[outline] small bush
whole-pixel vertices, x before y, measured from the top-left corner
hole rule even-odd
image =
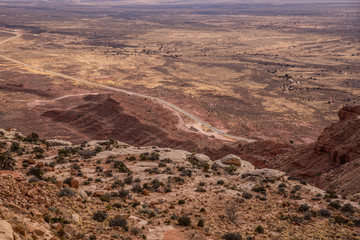
[[[35,142],[39,140],[39,138],[38,134],[34,133],[32,133],[29,135],[25,138],[24,137],[24,141],[29,142]]]
[[[123,199],[129,198],[130,194],[129,195],[129,190],[125,190],[124,188],[120,190],[119,189],[118,196]]]
[[[203,165],[202,163],[202,168],[204,172],[208,172],[209,168],[210,170],[210,165],[208,163],[204,163]]]
[[[40,179],[42,179],[43,174],[44,174],[42,170],[41,169],[36,167],[32,167],[27,174],[28,175],[32,175]]]
[[[61,197],[68,197],[75,196],[75,194],[71,189],[67,188],[64,188],[57,194]]]
[[[242,197],[245,199],[250,199],[254,196],[252,194],[245,192],[242,194]]]
[[[225,171],[230,175],[234,175],[234,174],[237,169],[235,166],[236,165],[232,165],[228,167],[225,167]]]
[[[131,172],[130,171],[130,170],[131,169],[127,168],[126,164],[121,161],[115,161],[113,166],[115,167],[113,168],[117,168],[120,172],[125,173]]]
[[[0,170],[9,170],[11,171],[15,169],[15,160],[6,153],[0,153]]]
[[[223,238],[221,239],[226,240],[241,240],[243,239],[240,233],[227,233],[221,237]]]
[[[331,217],[331,214],[329,210],[325,209],[320,209],[318,212],[320,216],[325,217]]]
[[[106,213],[102,211],[98,211],[94,213],[92,217],[92,219],[98,222],[102,222],[106,220],[107,216],[108,216],[107,213]]]
[[[264,228],[260,225],[259,225],[255,228],[255,232],[260,233],[264,233]]]
[[[345,203],[341,209],[341,211],[345,212],[354,213],[355,211],[355,209],[351,204],[347,203],[346,204]]]
[[[20,150],[20,144],[17,142],[12,142],[11,146],[11,150],[12,152],[16,152],[16,151]]]
[[[139,154],[141,155],[139,157],[141,161],[145,161],[148,160],[152,161],[159,160],[160,156],[158,153],[154,152],[153,152],[150,154],[146,152],[146,153]]]
[[[332,190],[328,190],[327,192],[326,190],[327,196],[327,197],[331,199],[338,198],[337,193],[336,195],[336,191]]]
[[[131,184],[133,181],[133,176],[129,175],[131,176],[126,177],[123,181],[125,184]]]
[[[297,210],[299,212],[305,212],[309,210],[310,208],[311,207],[307,204],[301,204]]]
[[[224,185],[225,181],[224,183],[224,180],[218,180],[217,183],[219,185]]]
[[[342,216],[338,215],[337,214],[334,218],[334,222],[341,225],[346,224],[350,221]]]
[[[178,204],[181,205],[185,204],[185,200],[181,199],[179,201],[178,199]]]
[[[234,202],[229,204],[225,206],[225,212],[231,222],[235,222],[238,216],[237,211],[238,213],[238,208],[236,204]]]
[[[329,206],[335,209],[340,209],[342,207],[339,201],[333,201],[329,203]]]
[[[197,223],[198,227],[199,227],[203,228],[204,226],[204,221],[205,220],[201,219],[198,221],[198,225]]]
[[[185,215],[182,216],[178,218],[178,222],[180,226],[190,226],[191,224],[191,220],[189,216]]]
[[[110,194],[108,193],[105,194],[100,197],[100,199],[101,201],[106,202],[110,202],[111,198]]]
[[[115,216],[114,218],[109,221],[109,226],[112,227],[121,227],[126,230],[127,228],[127,220],[124,218],[120,216]]]
[[[254,188],[253,186],[252,191],[259,193],[264,193],[262,194],[266,193],[266,190],[264,186],[257,186],[255,187]]]
[[[137,183],[132,186],[132,191],[136,193],[142,193],[142,189],[143,190],[141,186],[139,186],[141,185]]]

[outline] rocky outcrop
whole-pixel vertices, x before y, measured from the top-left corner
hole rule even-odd
[[[255,166],[272,168],[281,170],[292,176],[303,179],[324,189],[333,190],[345,195],[359,193],[360,191],[360,180],[357,175],[360,170],[360,106],[346,106],[339,111],[339,120],[323,130],[317,141],[311,144],[299,146],[290,146],[285,148],[277,144],[265,144],[265,142],[258,142],[250,144],[244,147],[241,157],[253,163]],[[266,150],[265,146],[273,146],[273,148]]]
[[[0,239],[3,240],[12,240],[14,239],[13,234],[13,229],[11,225],[7,222],[3,220],[0,220]]]
[[[269,181],[273,181],[280,180],[284,179],[285,175],[285,173],[281,171],[272,169],[262,168],[264,169],[258,169],[247,173],[248,176],[251,176],[258,177],[264,180]]]
[[[346,120],[354,118],[358,118],[358,117],[360,114],[360,106],[344,106],[338,113],[338,114],[340,121]]]

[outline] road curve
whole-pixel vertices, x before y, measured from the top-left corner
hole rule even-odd
[[[27,67],[36,70],[75,81],[80,82],[101,88],[107,89],[118,92],[149,99],[156,101],[169,107],[183,114],[193,120],[214,131],[221,135],[234,140],[250,142],[255,142],[255,140],[242,137],[235,136],[224,132],[220,130],[201,120],[195,116],[182,109],[167,101],[154,97],[125,90],[118,88],[100,84],[85,80],[80,79],[66,75],[30,65],[8,57],[0,55],[0,57],[4,59]],[[0,42],[1,45],[21,36],[18,32],[0,31],[6,33],[15,34],[15,36],[7,39]]]

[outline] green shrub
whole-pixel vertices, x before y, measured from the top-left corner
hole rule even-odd
[[[120,216],[115,216],[114,218],[109,221],[109,226],[112,227],[121,227],[125,230],[127,230],[128,226],[127,228],[127,220],[124,218]]]
[[[6,153],[0,153],[0,170],[9,170],[11,171],[15,169],[15,164],[16,166],[15,162],[16,164],[15,160]]]
[[[28,175],[32,175],[40,179],[42,179],[43,174],[44,174],[42,170],[40,168],[36,167],[32,167],[27,174]]]
[[[334,218],[334,222],[341,225],[349,223],[349,220],[340,215],[336,215]]]
[[[204,226],[204,221],[205,220],[201,219],[198,221],[198,225],[197,223],[198,227],[199,227],[203,228]]]
[[[107,213],[106,213],[102,211],[98,211],[94,213],[92,217],[92,219],[98,222],[102,222],[106,220],[107,216],[108,216]]]
[[[131,169],[127,168],[126,164],[121,161],[115,161],[113,166],[115,167],[113,168],[117,168],[120,172],[125,173],[131,172],[130,171],[130,170]]]
[[[341,211],[345,212],[354,213],[355,211],[355,209],[351,204],[347,203],[346,204],[345,203],[341,209]]]
[[[64,188],[57,194],[61,197],[68,197],[75,196],[75,194],[71,189],[67,188]]]
[[[16,151],[20,150],[20,144],[17,142],[12,142],[11,146],[11,150],[12,152],[16,152]]]
[[[222,239],[227,240],[242,240],[242,237],[240,233],[227,233],[223,235],[222,238]]]
[[[255,228],[255,232],[260,233],[264,233],[264,228],[260,225],[259,225]]]
[[[38,134],[34,133],[32,133],[29,135],[25,138],[24,137],[24,141],[29,142],[35,142],[39,140],[39,138]]]
[[[309,205],[305,203],[306,204],[301,204],[298,209],[297,211],[300,212],[305,212],[310,209],[310,206]]]
[[[178,222],[180,226],[189,226],[191,225],[191,221],[190,217],[186,215],[182,215],[182,216],[178,218]]]
[[[110,202],[111,197],[109,193],[108,193],[104,194],[104,195],[100,197],[100,200],[104,202]]]

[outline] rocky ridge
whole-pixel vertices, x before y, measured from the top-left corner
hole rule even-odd
[[[25,136],[15,130],[0,130],[0,182],[0,239],[153,239],[199,239],[329,239],[358,239],[360,235],[360,227],[359,200],[354,197],[345,199],[333,192],[326,192],[303,181],[289,177],[282,171],[265,168],[257,169],[249,162],[243,160],[237,155],[228,155],[220,159],[211,159],[205,155],[167,148],[149,147],[135,147],[115,140],[101,141],[91,141],[76,145],[69,142],[57,140],[40,140],[36,133]]]

